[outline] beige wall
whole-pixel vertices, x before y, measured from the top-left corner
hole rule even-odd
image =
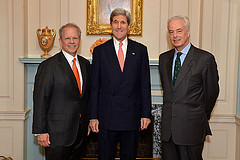
[[[24,103],[24,67],[17,58],[24,55],[24,12],[23,10],[24,6],[22,0],[0,0],[0,20],[1,24],[0,33],[1,37],[0,42],[1,53],[0,64],[0,74],[1,72],[0,81],[0,155],[11,156],[18,160],[23,159],[24,151],[23,147],[24,141],[24,121],[27,115],[25,110]]]
[[[229,160],[239,159],[239,141],[239,127],[239,119],[234,117],[236,110],[238,66],[240,27],[240,0],[144,0],[143,5],[143,37],[130,37],[133,39],[143,43],[148,47],[149,55],[151,60],[157,60],[159,54],[169,49],[166,26],[169,17],[180,14],[189,16],[191,23],[191,41],[194,45],[209,51],[215,55],[218,65],[220,80],[220,95],[211,120],[211,126],[213,130],[213,136],[208,138],[204,150],[204,155],[205,159],[214,160],[220,159]],[[97,36],[86,36],[86,0],[0,0],[0,17],[1,25],[0,34],[1,36],[0,45],[1,50],[0,67],[1,78],[0,89],[0,153],[20,160],[23,159],[24,142],[23,137],[24,121],[27,116],[24,104],[24,65],[19,62],[18,57],[39,57],[43,53],[38,44],[36,34],[36,29],[47,27],[58,30],[60,26],[68,22],[73,22],[79,25],[82,30],[82,41],[79,53],[87,58],[92,58],[89,50],[90,46],[98,39],[103,37]],[[57,34],[54,47],[50,52],[51,56],[60,50]]]

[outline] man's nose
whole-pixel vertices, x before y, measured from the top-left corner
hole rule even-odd
[[[121,28],[121,24],[120,21],[117,25],[118,28]]]
[[[177,37],[177,33],[175,31],[173,34],[173,37]]]

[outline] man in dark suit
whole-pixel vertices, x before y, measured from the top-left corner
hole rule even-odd
[[[113,160],[115,156],[116,146],[116,141],[117,137],[120,137],[120,159],[125,160],[132,160],[136,158],[137,135],[140,127],[142,129],[146,129],[150,122],[151,112],[151,103],[150,76],[148,55],[146,46],[127,38],[127,33],[129,29],[130,19],[130,13],[123,9],[117,8],[112,11],[110,18],[110,22],[113,34],[113,38],[101,45],[96,47],[93,52],[91,89],[89,114],[90,126],[93,132],[99,132],[98,137],[98,155],[100,160]]]
[[[59,34],[60,38],[59,41],[62,48],[62,51],[50,58],[44,61],[39,65],[35,79],[33,98],[33,133],[38,135],[37,136],[38,143],[45,148],[46,160],[75,160],[79,159],[79,150],[83,140],[86,136],[88,131],[88,124],[87,111],[90,86],[90,65],[89,61],[82,57],[76,54],[80,44],[81,30],[76,24],[69,23],[59,28]]]
[[[202,160],[202,153],[205,137],[211,133],[208,121],[209,119],[219,93],[219,87],[218,83],[219,79],[216,62],[213,55],[208,52],[195,47],[189,42],[190,32],[190,25],[188,17],[176,16],[169,19],[168,24],[168,30],[171,43],[176,48],[159,55],[159,66],[161,81],[163,92],[162,123],[161,121],[162,129],[162,151],[164,160]]]

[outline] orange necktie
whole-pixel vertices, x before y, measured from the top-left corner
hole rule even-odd
[[[76,65],[76,58],[73,59],[73,64],[72,69],[74,74],[77,81],[78,87],[81,95],[81,85],[79,73]]]
[[[123,43],[121,41],[119,44],[118,57],[119,62],[122,73],[123,72],[124,64],[124,56],[122,48]]]

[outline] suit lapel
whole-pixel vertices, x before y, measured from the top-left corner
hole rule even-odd
[[[65,57],[61,51],[59,57],[60,66],[67,76],[71,78],[72,80],[76,80],[74,79],[75,77],[72,71],[71,67],[68,62],[66,58]]]
[[[132,66],[134,66],[136,61],[135,62],[135,57],[137,53],[135,51],[135,47],[132,41],[133,40],[128,39],[128,43],[126,55],[124,66],[124,70],[123,71],[125,72],[130,71],[131,73],[131,68],[135,68]]]
[[[71,67],[68,62],[66,58],[65,57],[61,51],[59,57],[60,66],[63,72],[65,72],[66,76],[70,78],[72,82],[72,84],[74,84],[75,93],[79,93],[76,95],[80,96],[80,94],[77,83],[76,79]]]
[[[167,55],[169,55],[168,59],[167,68],[168,79],[171,87],[172,85],[172,71],[173,61],[174,53],[174,49],[169,51],[171,52]]]
[[[86,76],[86,71],[87,73],[86,68],[86,66],[82,61],[80,58],[80,57],[78,54],[78,59],[80,66],[82,77],[82,82],[83,80],[82,87],[82,96],[85,92],[84,93],[86,86],[86,79],[87,81]]]
[[[176,80],[174,87],[175,88],[179,85],[184,78],[185,76],[189,71],[192,66],[192,62],[194,55],[194,48],[191,44],[191,46],[187,55],[185,59],[179,72],[179,74]]]
[[[109,62],[113,68],[116,72],[121,72],[121,70],[118,60],[114,45],[113,40],[113,38],[106,42],[106,46],[105,44],[106,49],[104,50],[108,51],[104,53],[108,59]]]

